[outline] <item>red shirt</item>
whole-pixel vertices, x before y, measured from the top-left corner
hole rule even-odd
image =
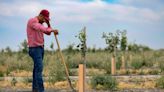
[[[27,32],[28,46],[31,47],[43,46],[44,44],[44,33],[48,35],[50,35],[52,29],[47,27],[45,27],[41,24],[39,22],[38,18],[36,17],[34,18],[29,19],[27,26]]]

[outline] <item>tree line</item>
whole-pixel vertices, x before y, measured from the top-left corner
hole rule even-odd
[[[153,50],[151,48],[145,45],[138,44],[133,42],[134,43],[128,43],[127,32],[126,30],[121,31],[119,30],[118,30],[114,33],[111,32],[107,33],[103,33],[102,35],[102,39],[105,39],[105,43],[107,44],[107,47],[103,48],[96,48],[96,46],[92,47],[88,47],[87,50],[87,52],[105,51],[107,51],[114,52],[115,50],[120,51],[130,51],[134,52],[145,51]],[[71,44],[70,44],[64,49],[62,51],[68,52],[72,53],[70,52],[77,52],[79,51],[78,46],[77,46],[73,43]],[[27,53],[28,51],[28,47],[26,38],[24,41],[20,43],[18,52]],[[8,45],[6,48],[2,49],[1,50],[2,54],[4,52],[9,52],[9,53],[13,52],[11,48]],[[52,41],[49,47],[51,49],[49,50],[46,49],[47,52],[55,51],[54,47],[54,43]]]

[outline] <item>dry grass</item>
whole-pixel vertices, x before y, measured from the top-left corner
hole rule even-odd
[[[32,72],[23,70],[18,70],[10,72],[11,77],[12,76],[19,77],[31,77],[32,76]]]
[[[136,84],[137,83],[131,83],[119,82],[118,87],[120,89],[126,89],[137,88],[141,88],[139,89],[143,88],[148,89],[155,88],[156,84],[156,82],[152,81],[148,81],[140,83]]]
[[[125,58],[127,69],[129,71],[119,70],[118,68],[117,73],[119,75],[124,75],[131,74],[140,75],[144,75],[155,74],[155,75],[159,74],[163,74],[164,68],[164,63],[163,65],[164,59],[164,51],[146,51],[148,52],[144,52],[133,53],[135,52],[126,53]],[[19,53],[10,54],[4,53],[0,53],[0,71],[1,75],[5,76],[24,77],[31,77],[32,73],[33,63],[31,59],[27,54]],[[103,74],[105,75],[107,70],[105,69],[110,69],[110,67],[105,65],[111,61],[111,54],[108,52],[88,52],[87,55],[87,75],[92,76],[98,74]],[[55,62],[60,62],[60,58],[58,54],[56,53],[51,53],[45,52],[44,63],[44,68],[43,75],[47,77],[52,70],[56,69],[58,69],[53,66],[57,63]],[[69,66],[69,67],[71,71],[72,69],[74,74],[78,75],[78,62],[79,64],[81,58],[79,53],[76,52],[75,54],[71,53],[64,53],[64,55],[66,62]],[[122,89],[123,88],[154,88],[155,86],[155,82],[153,81],[145,81],[139,84],[121,82],[120,80],[118,87],[118,88]],[[66,82],[65,81],[63,82],[59,82],[51,83],[45,82],[45,86],[48,88],[50,87],[54,88],[67,88],[68,86]],[[135,69],[131,64],[131,63],[137,60],[143,62],[144,62],[140,69]],[[0,88],[9,87],[13,87],[9,81],[0,81]],[[16,83],[15,88],[18,87],[24,87],[26,88],[31,87],[31,83],[25,84],[24,84],[20,82]],[[77,87],[78,83],[79,82],[75,82],[75,87]],[[119,58],[122,55],[118,53]],[[118,58],[116,63],[120,62]],[[90,88],[90,86],[88,83],[88,88]],[[131,58],[128,57],[131,55]]]

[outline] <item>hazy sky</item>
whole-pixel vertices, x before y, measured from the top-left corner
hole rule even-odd
[[[84,26],[88,27],[87,28],[87,43],[90,48],[94,46],[97,48],[101,47],[102,48],[106,47],[105,41],[101,38],[103,32],[115,32],[117,29],[122,30],[127,30],[128,43],[134,43],[146,45],[154,49],[164,48],[164,0],[0,0],[0,49],[5,48],[8,46],[14,50],[18,50],[20,44],[26,37],[26,27],[28,19],[37,16],[42,9],[47,9],[50,11],[51,23],[52,27],[59,29],[59,39],[61,47],[64,48],[73,43],[77,44],[78,39],[75,37]],[[45,35],[45,44],[46,48],[49,48],[51,42],[55,42],[54,35],[48,36]],[[55,43],[55,48],[57,47]]]

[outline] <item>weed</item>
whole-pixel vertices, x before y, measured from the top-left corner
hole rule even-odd
[[[118,84],[115,78],[114,78],[110,76],[99,75],[92,77],[91,81],[91,85],[92,87],[97,89],[101,88],[104,89],[108,89],[112,90],[116,89],[116,88]]]

